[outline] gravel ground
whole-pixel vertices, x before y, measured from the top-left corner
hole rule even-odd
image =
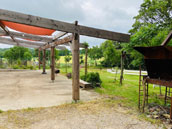
[[[91,102],[86,102],[78,104],[67,104],[55,107],[44,108],[30,109],[21,110],[4,112],[0,114],[0,129],[159,129],[164,128],[161,126],[159,127],[148,122],[143,120],[139,120],[137,116],[128,112],[127,109],[124,109],[120,107],[114,106],[105,102],[94,101]]]

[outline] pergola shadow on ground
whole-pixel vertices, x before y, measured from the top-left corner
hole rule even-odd
[[[71,88],[72,83],[71,79],[67,79],[67,78],[61,75],[56,75],[56,79],[53,84],[52,82],[49,78],[50,70],[49,72],[48,70],[46,75],[40,74],[41,70],[33,71],[28,70],[16,71],[1,71],[0,69],[0,76],[1,80],[0,87],[0,109],[4,111],[9,110],[13,110],[26,108],[31,107],[43,107],[56,106],[62,104],[69,103],[73,102],[71,97],[72,93],[72,86]],[[98,94],[91,90],[81,90],[81,97],[82,101],[92,100],[100,97]]]
[[[2,29],[0,32],[0,36],[4,36],[0,38],[0,43],[15,45],[19,46],[35,48],[39,49],[39,54],[42,49],[43,53],[43,73],[45,73],[45,66],[46,56],[45,58],[46,49],[51,49],[51,80],[54,81],[55,79],[55,68],[54,51],[55,47],[56,47],[63,44],[64,45],[69,45],[71,49],[72,53],[72,98],[76,101],[80,99],[79,88],[79,47],[83,47],[87,48],[80,43],[80,35],[88,36],[98,38],[107,39],[120,42],[129,42],[130,37],[128,34],[124,34],[100,29],[93,28],[85,26],[80,25],[79,26],[77,21],[73,24],[55,20],[40,17],[36,16],[28,15],[16,12],[0,9],[0,25]],[[50,35],[56,30],[59,31],[63,31],[54,36]],[[12,32],[7,28],[11,28],[18,31],[20,32]],[[64,37],[68,32],[68,36]],[[86,68],[85,73],[87,73],[87,69]],[[87,66],[86,62],[84,66]],[[39,58],[39,62],[40,64],[40,60]],[[40,53],[39,56],[40,58]]]

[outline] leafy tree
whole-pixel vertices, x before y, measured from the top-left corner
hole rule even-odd
[[[93,48],[89,49],[88,54],[88,55],[91,59],[95,61],[95,66],[97,66],[97,60],[101,58],[102,58],[103,54],[102,56],[102,52],[101,48],[100,48],[97,46],[93,46]]]
[[[28,48],[21,47],[17,46],[14,47],[9,49],[5,51],[4,56],[10,63],[11,65],[14,60],[15,62],[19,59],[21,59],[23,62],[25,59],[24,53],[27,52],[31,54],[31,53]]]
[[[65,56],[64,60],[65,58],[66,68],[66,74],[67,72],[68,64],[72,58],[71,57],[69,54],[69,50],[67,48],[65,51]]]
[[[131,32],[132,34],[138,31],[139,31],[142,26],[148,26],[150,24],[154,24],[159,28],[172,28],[172,1],[170,0],[144,0],[140,7],[139,13],[138,15],[134,17],[135,21],[135,23],[133,25],[133,29],[130,30],[130,34]]]
[[[130,68],[136,69],[140,68],[139,67],[140,64],[143,68],[144,66],[144,62],[143,55],[142,55],[133,49],[134,46],[155,46],[160,45],[167,36],[170,31],[172,28],[172,1],[170,0],[144,0],[143,4],[141,4],[140,8],[139,13],[138,15],[134,17],[135,21],[135,22],[132,27],[134,27],[129,31],[131,34],[131,39],[130,44],[125,46],[125,51],[126,49],[127,53],[130,53]],[[172,44],[172,40],[169,44],[170,45]]]
[[[32,55],[31,52],[27,51],[24,53],[24,58],[26,62],[26,67],[27,65],[27,61],[30,61],[32,59]]]
[[[56,48],[55,50],[55,60],[58,61],[60,59],[59,52]]]
[[[102,49],[103,53],[104,60],[102,61],[102,65],[106,67],[119,66],[120,64],[120,58],[121,52],[115,48],[113,41],[108,40],[106,41],[103,43],[102,43],[100,48]]]

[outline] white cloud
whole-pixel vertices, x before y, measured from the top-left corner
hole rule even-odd
[[[81,0],[28,0],[1,0],[0,8],[15,11],[33,15],[50,18],[53,19],[60,20],[73,23],[76,20],[78,20],[80,24],[89,26],[97,28],[112,30],[113,31],[126,33],[131,29],[133,22],[134,24],[133,17],[137,15],[139,7],[143,0],[85,0],[87,1]],[[100,40],[93,38],[89,38],[81,37],[81,42],[86,41],[94,45],[95,42],[99,43],[103,41],[104,40]]]

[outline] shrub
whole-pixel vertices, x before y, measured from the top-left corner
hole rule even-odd
[[[88,82],[92,84],[93,87],[97,87],[100,86],[100,85],[102,82],[100,78],[99,73],[89,72],[91,73],[89,73],[85,76],[86,75],[81,76],[81,79]]]
[[[22,64],[21,69],[27,69],[27,66],[23,65]]]
[[[19,69],[21,68],[17,65],[13,65],[12,68],[15,69]]]

